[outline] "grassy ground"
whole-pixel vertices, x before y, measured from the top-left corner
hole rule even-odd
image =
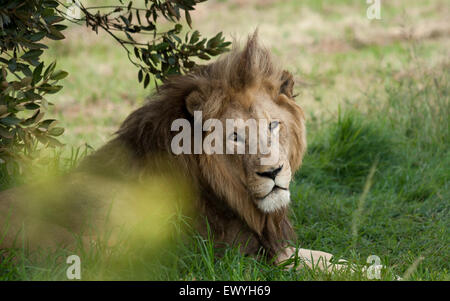
[[[271,49],[283,65],[296,75],[298,102],[307,113],[309,150],[302,168],[296,175],[291,188],[293,198],[292,217],[302,247],[327,251],[356,264],[364,265],[369,255],[377,255],[388,269],[382,273],[382,279],[393,280],[397,274],[415,280],[449,280],[450,259],[449,122],[450,29],[448,4],[443,0],[381,2],[381,20],[368,21],[365,1],[348,0],[332,1],[263,1],[221,0],[201,4],[193,17],[195,27],[208,36],[220,31],[241,40],[258,26],[263,43]],[[96,148],[105,143],[129,112],[141,104],[149,93],[137,81],[137,71],[127,60],[122,50],[105,35],[96,36],[82,27],[72,27],[67,32],[67,40],[52,44],[46,58],[57,58],[58,66],[72,74],[65,81],[63,90],[52,99],[55,105],[50,114],[60,120],[67,131],[62,138],[66,146],[62,156],[69,157],[71,150],[86,143]],[[215,260],[211,242],[199,239],[180,241],[176,238],[177,244],[162,258],[146,262],[144,255],[115,250],[106,260],[103,251],[81,253],[86,268],[82,279],[234,280],[367,280],[363,272],[344,272],[331,275],[314,270],[288,271],[242,256],[234,249],[228,250],[222,260]],[[0,265],[0,279],[65,279],[66,264],[61,259],[68,254],[63,250],[53,254],[25,255],[19,251],[13,254],[4,253]],[[117,261],[124,256],[133,256],[125,263]]]

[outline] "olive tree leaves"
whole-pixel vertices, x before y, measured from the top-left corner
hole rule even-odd
[[[228,51],[231,42],[227,42],[220,32],[210,39],[202,38],[199,31],[187,32],[182,36],[183,29],[182,20],[184,19],[189,27],[192,28],[192,19],[190,13],[199,2],[203,2],[206,0],[157,0],[131,1],[117,0],[120,5],[114,6],[105,6],[85,7],[81,2],[75,1],[73,5],[77,6],[83,15],[77,21],[82,22],[96,32],[100,29],[105,31],[119,43],[126,51],[130,60],[138,69],[138,79],[146,88],[152,78],[156,85],[158,81],[164,81],[169,75],[186,73],[196,65],[195,60],[208,60],[212,57]],[[135,7],[135,2],[141,5]]]
[[[56,62],[45,65],[40,58],[47,46],[43,43],[44,38],[56,40],[64,39],[62,32],[67,26],[58,23],[64,20],[55,9],[59,4],[55,1],[32,0],[20,1],[7,0],[0,3],[0,145],[0,164],[6,164],[7,170],[11,173],[13,168],[20,167],[20,163],[31,159],[35,156],[38,142],[50,147],[62,145],[56,138],[63,133],[64,129],[57,126],[57,121],[52,119],[44,119],[44,115],[50,103],[45,99],[45,95],[57,93],[63,87],[57,83],[68,75],[66,71],[56,70]]]

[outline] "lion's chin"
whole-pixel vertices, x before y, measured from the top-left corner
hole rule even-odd
[[[264,198],[257,201],[257,205],[259,209],[266,213],[270,213],[286,207],[289,204],[290,200],[290,194],[289,190],[281,189],[276,187],[273,191]]]

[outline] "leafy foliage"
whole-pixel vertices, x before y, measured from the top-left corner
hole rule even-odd
[[[57,83],[67,76],[67,72],[55,69],[55,62],[46,65],[39,59],[47,47],[44,39],[60,40],[66,38],[61,32],[68,27],[60,23],[67,20],[77,23],[83,23],[96,32],[100,29],[105,31],[124,48],[131,62],[138,67],[138,80],[147,87],[153,75],[157,87],[157,81],[166,79],[170,75],[184,73],[195,67],[194,59],[207,60],[228,50],[229,42],[219,33],[210,39],[202,38],[198,31],[187,32],[182,39],[181,34],[183,29],[182,14],[190,28],[192,24],[190,13],[201,0],[145,0],[142,7],[133,7],[133,1],[118,0],[117,6],[84,7],[78,0],[73,0],[71,5],[68,1],[48,0],[6,0],[0,6],[0,164],[5,163],[10,175],[16,167],[21,168],[20,162],[32,160],[39,155],[38,148],[40,142],[45,147],[62,146],[56,137],[64,133],[64,128],[57,126],[57,121],[53,119],[43,119],[46,110],[50,104],[44,95],[58,93],[63,87]],[[168,27],[172,24],[173,28],[165,30],[159,29]]]
[[[121,44],[126,51],[131,62],[138,68],[138,80],[143,83],[145,88],[149,84],[152,74],[156,85],[158,80],[165,80],[169,75],[184,73],[195,67],[195,59],[208,60],[212,57],[228,51],[228,47],[232,42],[226,42],[221,32],[209,39],[201,37],[200,31],[187,32],[182,36],[183,27],[181,23],[183,14],[187,25],[192,29],[192,21],[190,13],[198,3],[207,0],[145,0],[142,7],[134,7],[134,1],[117,0],[123,5],[113,6],[106,6],[86,7],[76,0],[72,6],[66,5],[67,9],[73,8],[74,4],[84,17],[75,18],[69,17],[76,22],[85,22],[86,26],[97,32],[100,28],[105,31]],[[161,30],[161,27],[166,28],[172,22],[172,28],[167,30]],[[151,39],[147,40],[150,34]],[[60,12],[67,16],[65,12]]]
[[[53,62],[46,66],[39,60],[47,46],[41,42],[45,38],[56,40],[64,39],[62,32],[67,26],[58,23],[64,20],[55,9],[59,4],[55,1],[30,0],[22,1],[3,1],[0,5],[0,64],[1,68],[0,79],[0,162],[5,163],[10,174],[13,168],[19,166],[16,163],[33,157],[33,153],[37,148],[37,141],[47,146],[58,146],[62,144],[55,138],[63,133],[64,129],[56,126],[56,120],[42,118],[50,103],[45,98],[45,94],[54,94],[61,90],[62,86],[56,83],[68,75],[67,72],[54,69],[57,63]]]

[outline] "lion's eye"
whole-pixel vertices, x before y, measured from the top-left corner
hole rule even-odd
[[[279,124],[279,122],[277,121],[272,121],[269,125],[269,130],[272,131],[278,128]]]
[[[235,142],[241,142],[243,141],[242,137],[238,134],[236,133],[238,132],[233,132],[229,137],[229,139]]]

